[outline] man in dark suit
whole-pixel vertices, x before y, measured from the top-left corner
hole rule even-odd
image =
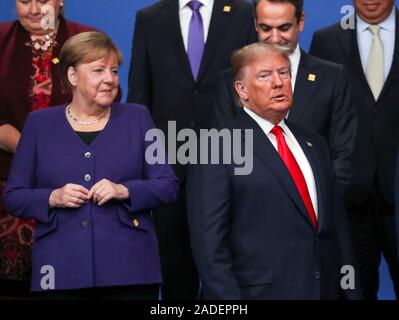
[[[382,251],[388,264],[397,297],[399,297],[399,263],[396,259],[394,220],[394,194],[393,196],[395,162],[399,138],[399,110],[398,106],[399,96],[399,38],[397,34],[399,27],[399,15],[392,0],[369,1],[355,0],[356,15],[349,18],[353,23],[353,28],[343,28],[352,24],[346,21],[328,27],[322,30],[315,32],[310,51],[314,55],[345,65],[350,73],[353,90],[353,100],[358,120],[357,134],[354,155],[354,178],[347,195],[347,207],[358,258],[364,292],[367,299],[376,299],[378,288],[378,269]]]
[[[219,156],[219,164],[203,164],[190,166],[187,183],[188,213],[190,232],[194,256],[204,286],[204,298],[209,299],[322,299],[359,298],[360,291],[354,279],[350,290],[341,282],[341,267],[354,268],[349,227],[345,214],[342,197],[337,191],[333,170],[330,163],[327,148],[322,137],[284,119],[292,104],[290,64],[287,51],[281,46],[259,42],[245,47],[235,53],[232,57],[234,85],[243,106],[237,117],[219,127],[230,132],[235,130],[252,132],[252,140],[248,134],[233,141],[233,149],[239,144],[242,149],[253,151],[252,172],[247,175],[236,175],[236,165]],[[229,145],[221,143],[216,150],[213,145],[207,150],[219,151],[219,155],[225,155]]]
[[[142,103],[150,109],[156,125],[167,133],[168,129],[168,121],[175,121],[177,129],[191,128],[197,131],[201,128],[209,128],[212,123],[213,106],[215,87],[218,73],[229,66],[230,56],[232,51],[256,40],[250,4],[241,0],[164,0],[138,12],[136,17],[129,84],[128,101]],[[164,281],[163,290],[163,299],[192,299],[196,298],[199,281],[192,258],[188,233],[185,195],[181,194],[177,202],[173,205],[155,212],[155,217],[159,239]],[[186,174],[186,166],[176,164],[173,168],[183,186]]]
[[[304,126],[320,134],[326,139],[336,176],[338,181],[344,190],[348,187],[351,177],[351,160],[354,144],[354,133],[356,129],[356,121],[351,103],[351,95],[349,81],[349,76],[343,66],[331,63],[309,55],[300,49],[298,45],[298,37],[304,26],[303,0],[254,0],[255,23],[259,41],[291,46],[294,51],[290,56],[292,67],[292,85],[294,93],[294,103],[288,115],[290,121]],[[215,111],[216,124],[222,123],[228,119],[235,117],[241,108],[234,97],[234,91],[232,87],[232,81],[231,68],[222,72],[218,87]]]

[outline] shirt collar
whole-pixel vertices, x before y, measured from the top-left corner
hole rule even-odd
[[[385,20],[378,24],[382,29],[384,29],[393,33],[395,33],[396,16],[396,12],[395,7],[394,5],[390,14]],[[356,13],[357,25],[356,27],[359,33],[363,32],[367,30],[370,24],[366,22],[357,14]]]
[[[192,0],[179,0],[179,10],[181,10]],[[206,7],[210,7],[212,4],[214,0],[197,0],[200,2]]]
[[[274,127],[276,125],[267,120],[263,118],[248,108],[244,106],[243,108],[245,112],[255,120],[261,128],[266,134],[270,133],[270,132]],[[283,128],[283,132],[286,132],[286,126],[284,118],[278,125]]]
[[[293,53],[289,56],[291,64],[291,67],[292,71],[297,70],[298,68],[301,56],[301,51],[299,46],[298,43]]]

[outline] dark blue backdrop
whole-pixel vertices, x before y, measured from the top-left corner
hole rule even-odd
[[[120,71],[120,78],[122,89],[124,93],[123,100],[126,100],[128,70],[129,68],[131,44],[136,10],[157,2],[157,0],[64,0],[66,8],[65,15],[67,19],[96,27],[110,35],[122,51],[125,62]],[[305,0],[305,30],[301,33],[300,42],[303,49],[308,50],[313,32],[318,29],[333,23],[341,19],[341,8],[345,5],[351,5],[353,1],[347,0]],[[383,261],[381,268],[381,283],[379,295],[380,299],[393,299],[393,290],[388,276],[385,262]],[[0,21],[5,21],[17,19],[14,0],[0,0]],[[394,0],[398,4],[399,0]]]

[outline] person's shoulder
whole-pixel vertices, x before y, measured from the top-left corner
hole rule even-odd
[[[334,37],[336,36],[344,30],[341,26],[341,23],[339,22],[333,24],[315,31],[314,34],[315,37],[321,37],[326,39],[329,37]]]
[[[112,105],[112,109],[119,114],[124,115],[133,116],[137,116],[142,115],[146,116],[150,114],[148,107],[145,106],[141,104],[133,103],[120,103],[114,102]]]
[[[12,33],[12,31],[16,28],[18,21],[9,21],[7,22],[1,22],[0,25],[0,41],[5,38]]]
[[[237,0],[231,0],[231,3],[236,6],[237,10],[240,10],[240,13],[246,12],[252,14],[252,5],[251,3],[247,1]]]
[[[53,124],[56,123],[56,120],[61,118],[61,117],[65,116],[64,112],[65,108],[65,104],[61,105],[53,106],[47,108],[36,110],[29,112],[27,119],[28,122],[34,123],[38,126],[41,127],[45,126],[46,128],[49,124]]]
[[[324,69],[328,72],[341,72],[345,69],[343,65],[330,61],[320,58],[304,52],[302,52],[304,58],[309,67],[316,68]]]
[[[150,17],[158,14],[159,10],[165,6],[170,5],[171,1],[169,0],[162,0],[164,1],[159,1],[153,4],[143,8],[137,11],[136,16],[139,17]]]

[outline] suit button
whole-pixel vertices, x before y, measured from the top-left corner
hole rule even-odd
[[[82,227],[87,228],[89,227],[89,221],[88,220],[84,220],[83,222],[82,220]]]
[[[194,91],[193,89],[193,94],[196,95],[197,95],[201,92],[199,90],[195,89]]]
[[[193,128],[195,127],[196,123],[193,121],[190,122],[190,127]]]
[[[319,280],[321,276],[320,272],[316,271],[315,273],[314,271],[314,279]]]
[[[87,173],[84,177],[84,179],[87,183],[88,182],[91,180],[91,176],[88,174]]]
[[[89,159],[90,158],[92,154],[89,152],[87,152],[84,154],[85,158]]]

